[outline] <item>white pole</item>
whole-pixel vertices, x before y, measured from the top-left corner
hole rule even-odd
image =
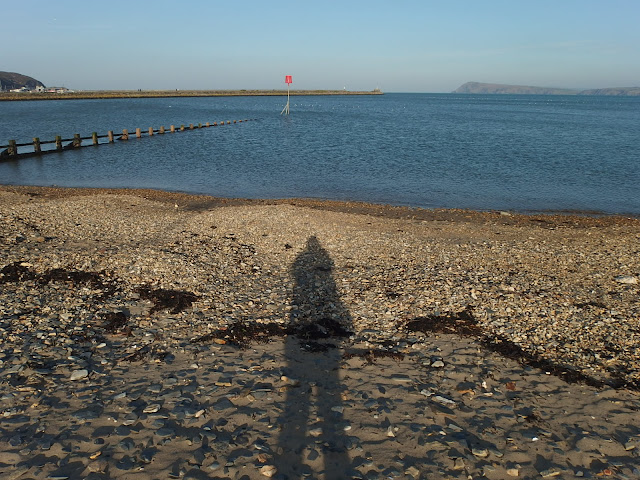
[[[291,84],[287,83],[287,103],[283,109],[281,113],[281,115],[284,114],[289,114],[290,94],[290,85]]]

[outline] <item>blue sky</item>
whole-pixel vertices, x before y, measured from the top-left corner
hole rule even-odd
[[[284,74],[294,75],[292,88],[368,90],[378,87],[387,92],[449,92],[468,81],[576,88],[640,86],[640,0],[454,0],[284,1],[260,0],[120,1],[100,2],[68,0],[49,1],[33,0],[26,2],[4,2],[0,10],[4,43],[0,49],[0,70],[18,72],[35,77],[49,86],[63,85],[75,89],[285,89]]]

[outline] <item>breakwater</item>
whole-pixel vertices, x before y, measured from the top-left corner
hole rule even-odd
[[[145,130],[137,128],[132,132],[124,128],[120,134],[110,130],[104,135],[100,135],[96,132],[84,137],[79,134],[74,134],[72,138],[63,139],[59,134],[54,140],[41,141],[39,137],[33,137],[33,141],[28,143],[18,143],[14,140],[9,140],[8,145],[0,145],[0,160],[13,160],[20,158],[75,149],[85,146],[96,146],[107,143],[112,143],[116,140],[129,140],[131,134],[140,139],[144,136],[150,137],[156,134],[183,132],[196,129],[221,126],[241,123],[250,121],[249,119],[241,120],[210,122],[177,126],[171,125],[167,130],[163,125],[156,129],[150,127]],[[32,149],[27,151],[18,151],[25,146]]]

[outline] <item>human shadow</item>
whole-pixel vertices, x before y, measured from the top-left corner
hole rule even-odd
[[[345,431],[346,423],[342,415],[344,410],[342,393],[345,387],[341,385],[340,375],[341,345],[345,338],[351,335],[351,316],[339,298],[332,272],[334,264],[328,253],[320,244],[316,236],[308,238],[306,247],[297,257],[291,270],[294,283],[290,317],[290,332],[285,341],[286,366],[284,373],[288,378],[285,405],[279,420],[282,429],[278,438],[277,465],[280,478],[299,478],[310,475],[327,479],[347,478],[351,463],[348,452],[350,440]]]

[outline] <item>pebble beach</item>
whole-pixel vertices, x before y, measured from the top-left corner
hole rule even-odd
[[[434,210],[311,200],[235,200],[147,190],[74,189],[0,186],[0,477],[10,479],[244,479],[601,478],[640,479],[640,218]]]

